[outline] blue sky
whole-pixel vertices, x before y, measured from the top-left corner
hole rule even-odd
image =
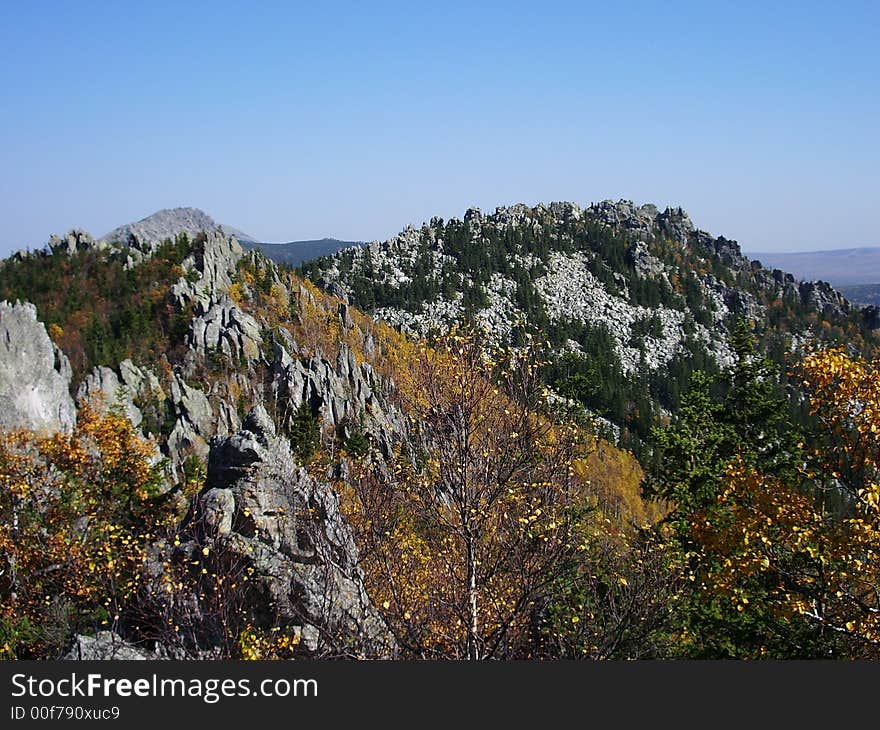
[[[320,3],[4,2],[0,8],[0,255],[42,244],[50,234],[82,226],[96,235],[164,207],[192,205],[265,241],[326,237],[382,239],[433,216],[461,216],[467,208],[570,199],[583,204],[609,197],[684,206],[699,227],[739,240],[746,250],[790,250],[880,245],[876,224],[880,187],[880,80],[880,3],[660,3],[461,3]]]

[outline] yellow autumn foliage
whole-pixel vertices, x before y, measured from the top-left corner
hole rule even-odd
[[[694,520],[694,533],[698,543],[718,559],[705,581],[709,589],[728,596],[739,612],[748,612],[755,601],[744,587],[754,579],[769,592],[764,604],[780,615],[804,617],[849,646],[849,656],[880,657],[880,439],[880,361],[867,362],[850,356],[843,349],[834,348],[808,355],[801,366],[802,382],[810,396],[811,410],[819,424],[814,443],[808,445],[802,470],[796,483],[786,482],[774,474],[757,472],[738,459],[727,470],[725,487],[715,508]]]
[[[5,563],[0,574],[0,656],[7,658],[46,657],[64,645],[73,630],[111,628],[137,587],[148,543],[164,534],[170,524],[171,514],[152,505],[160,477],[158,469],[152,465],[154,446],[141,438],[123,416],[113,413],[104,415],[84,406],[74,432],[46,437],[22,430],[0,434],[0,549]]]

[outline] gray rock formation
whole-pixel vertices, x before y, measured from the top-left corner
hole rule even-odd
[[[73,229],[66,236],[62,237],[53,234],[50,238],[47,245],[52,254],[64,254],[71,255],[79,251],[94,250],[105,250],[109,247],[105,241],[95,240],[86,232],[78,229]]]
[[[0,429],[24,428],[47,433],[71,430],[76,422],[75,404],[69,392],[72,373],[67,357],[50,339],[43,324],[37,318],[36,308],[30,303],[9,303],[3,300],[0,304]]]
[[[281,426],[287,426],[288,420],[302,403],[308,403],[315,414],[319,414],[325,426],[334,428],[344,441],[358,429],[370,438],[384,456],[390,456],[394,444],[405,432],[404,419],[398,410],[389,404],[383,393],[385,387],[368,362],[358,365],[351,350],[343,344],[334,363],[316,355],[305,362],[292,358],[280,343],[276,343],[275,350],[273,386],[276,410],[279,414]]]
[[[154,660],[167,658],[161,648],[155,652],[134,646],[112,631],[102,631],[93,636],[76,634],[70,649],[61,659],[66,660],[123,660],[127,661],[138,660]]]
[[[826,318],[834,318],[844,316],[852,306],[847,299],[828,283],[824,281],[812,281],[810,282],[801,282],[798,288],[802,303],[806,306],[819,312]]]
[[[650,278],[666,275],[665,265],[658,259],[649,253],[647,244],[643,241],[636,241],[630,250],[630,254],[636,273],[641,277],[646,277]]]
[[[203,459],[208,457],[208,440],[215,432],[215,420],[213,410],[207,397],[203,391],[187,384],[180,375],[175,375],[171,385],[171,403],[177,420],[166,442],[166,449],[174,464],[180,464],[191,454]]]
[[[367,596],[351,530],[340,513],[337,496],[329,486],[317,481],[295,464],[287,440],[277,437],[274,425],[265,410],[258,406],[246,416],[241,431],[231,436],[212,439],[206,486],[199,498],[191,527],[192,541],[181,546],[184,560],[189,553],[222,557],[225,565],[234,564],[241,570],[253,569],[253,582],[263,599],[258,607],[267,626],[281,626],[295,631],[303,639],[300,648],[306,655],[341,654],[370,657],[392,656],[396,646],[384,623]]]
[[[199,209],[190,207],[180,207],[171,209],[163,209],[136,222],[123,225],[104,235],[102,241],[126,243],[133,237],[142,241],[151,241],[160,242],[167,238],[173,238],[182,233],[187,233],[191,239],[200,233],[217,229],[218,225],[211,216]],[[225,232],[243,240],[254,240],[253,238],[229,226],[222,226]]]
[[[121,410],[136,429],[141,424],[143,417],[141,412],[134,402],[136,391],[132,390],[127,384],[121,382],[116,373],[109,368],[102,366],[96,366],[86,377],[81,384],[77,393],[77,405],[88,403],[102,412],[117,408]]]
[[[207,233],[204,243],[199,247],[194,255],[187,258],[183,264],[186,275],[172,287],[172,295],[180,309],[193,302],[197,315],[206,313],[221,296],[227,293],[232,282],[231,275],[238,261],[243,254],[243,250],[234,237],[227,235],[220,229],[213,229]]]
[[[142,397],[151,396],[158,399],[164,399],[165,396],[162,390],[158,377],[148,368],[142,368],[135,365],[130,359],[125,359],[119,365],[119,370],[122,381],[130,390],[136,396]]]
[[[187,339],[187,344],[203,358],[213,354],[221,354],[231,362],[249,362],[259,358],[262,339],[260,326],[254,318],[236,305],[224,294],[217,303],[212,304],[204,314],[197,316],[193,319]]]
[[[179,375],[174,377],[171,387],[173,404],[179,418],[186,419],[199,434],[211,434],[214,424],[214,416],[210,403],[202,390],[189,386]]]
[[[696,230],[692,222],[687,214],[681,207],[673,208],[667,207],[664,211],[656,216],[656,225],[662,234],[678,242],[680,245],[685,246],[689,243],[691,236]]]
[[[606,200],[589,206],[588,213],[594,218],[605,225],[622,229],[645,236],[653,236],[653,230],[657,217],[657,208],[651,204],[637,206],[630,200],[621,200],[617,202]]]

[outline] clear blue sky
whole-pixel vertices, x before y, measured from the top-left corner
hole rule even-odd
[[[880,200],[880,2],[750,2],[562,3],[222,2],[4,2],[0,6],[0,175],[0,254],[43,244],[49,234],[80,226],[97,235],[166,206],[193,205],[266,241],[330,236],[359,239],[387,238],[409,223],[510,203],[572,200],[585,204],[608,197],[684,206],[699,227],[739,240],[746,250],[788,250],[880,245],[877,223]]]

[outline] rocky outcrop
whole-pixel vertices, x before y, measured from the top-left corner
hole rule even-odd
[[[604,225],[621,229],[644,236],[652,236],[655,223],[658,214],[656,206],[649,204],[637,206],[630,200],[620,200],[616,202],[606,200],[589,206],[588,213],[591,217]]]
[[[226,234],[220,229],[214,229],[207,233],[203,242],[197,246],[195,253],[184,261],[183,266],[185,274],[172,288],[172,295],[177,305],[181,309],[192,303],[197,315],[205,314],[229,289],[232,283],[231,275],[244,252],[234,237]]]
[[[656,215],[655,224],[661,234],[676,241],[683,246],[688,244],[691,236],[695,231],[695,227],[686,212],[680,207],[673,208],[667,207],[663,212]]]
[[[70,231],[67,235],[63,237],[53,234],[50,238],[47,245],[52,254],[64,254],[71,255],[80,251],[95,250],[105,250],[110,247],[105,241],[93,239],[87,232],[77,229]]]
[[[335,429],[343,441],[359,431],[370,438],[382,454],[390,456],[394,444],[405,432],[404,419],[397,409],[389,405],[383,394],[384,386],[370,365],[365,362],[358,365],[352,350],[343,344],[334,363],[316,355],[304,362],[291,356],[282,344],[276,343],[275,350],[273,387],[276,410],[280,415],[283,427],[304,402],[308,403],[313,413],[320,416],[324,425]]]
[[[208,458],[208,439],[215,434],[215,421],[213,409],[206,395],[202,390],[188,384],[178,373],[173,379],[171,386],[171,403],[176,420],[173,428],[166,441],[166,449],[174,464],[181,464],[187,456],[194,455],[202,459]]]
[[[179,418],[185,419],[200,434],[210,434],[213,428],[213,412],[210,404],[204,392],[198,388],[188,385],[183,378],[178,375],[173,378],[171,389],[173,405]]]
[[[666,272],[665,265],[658,259],[649,253],[647,244],[643,241],[636,241],[630,249],[630,255],[633,266],[638,276],[645,278],[652,278],[660,276],[665,276]]]
[[[166,398],[158,378],[154,372],[148,368],[136,366],[129,358],[119,363],[119,371],[122,381],[136,397],[151,397],[160,400]]]
[[[262,341],[261,328],[257,321],[232,302],[227,296],[223,295],[218,302],[212,304],[204,314],[197,316],[193,319],[187,339],[187,343],[191,349],[203,358],[216,354],[220,355],[232,362],[246,363],[259,358]]]
[[[154,660],[168,658],[160,646],[156,652],[139,648],[127,642],[116,633],[109,631],[102,631],[93,636],[76,634],[71,647],[61,659],[66,660],[123,660],[127,661],[138,660]]]
[[[263,598],[256,607],[267,626],[279,626],[294,631],[301,640],[300,651],[309,655],[336,654],[383,658],[394,654],[395,644],[379,614],[372,605],[364,587],[352,533],[339,511],[338,498],[331,488],[313,478],[294,462],[288,441],[277,436],[274,425],[265,410],[258,406],[248,414],[239,433],[212,439],[206,485],[198,500],[190,530],[191,540],[181,545],[178,551],[184,561],[190,554],[222,556],[224,561],[254,575],[252,582]]]
[[[121,381],[114,371],[104,366],[97,366],[86,377],[81,384],[77,393],[77,402],[80,406],[86,402],[104,412],[117,408],[124,414],[136,429],[142,423],[143,416],[140,410],[134,403],[135,391]]]
[[[804,305],[821,313],[823,317],[834,319],[844,317],[852,306],[846,298],[825,281],[813,281],[809,282],[801,282],[798,287],[801,300]]]
[[[69,393],[72,372],[67,357],[50,339],[42,322],[38,321],[36,309],[31,303],[9,303],[4,301],[0,303],[0,429],[24,428],[47,433],[71,430],[76,422],[75,404]]]

